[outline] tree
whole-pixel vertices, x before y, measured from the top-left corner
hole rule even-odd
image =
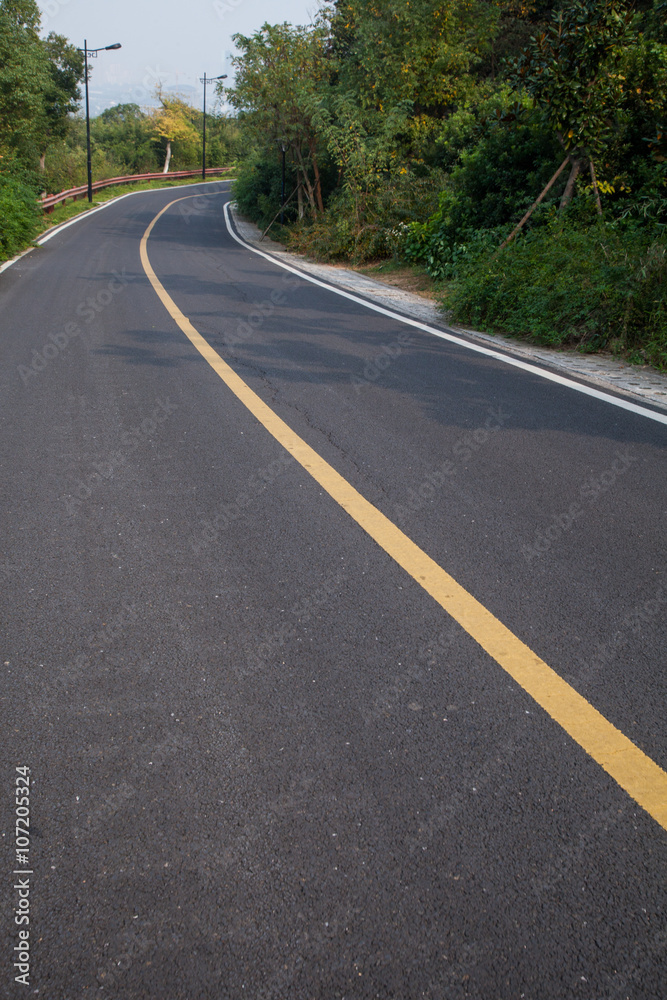
[[[52,140],[66,137],[70,125],[70,115],[76,111],[81,97],[79,84],[84,78],[85,73],[83,53],[64,37],[51,32],[43,43],[47,59],[48,83],[43,94],[44,108],[44,121],[42,145],[40,160],[40,169],[44,171],[46,147]]]
[[[325,139],[330,153],[340,170],[344,190],[348,191],[353,201],[357,227],[361,224],[366,213],[367,204],[390,172],[397,155],[397,136],[406,130],[411,107],[410,102],[403,102],[382,115],[360,107],[353,94],[334,94],[330,102],[330,108],[322,107],[315,119],[318,129]]]
[[[327,56],[328,26],[321,17],[312,28],[293,27],[287,24],[273,25],[266,24],[252,36],[235,35],[234,40],[242,54],[234,60],[237,73],[234,87],[220,89],[239,113],[239,118],[244,127],[249,130],[262,149],[272,146],[277,150],[283,142],[296,166],[300,184],[304,185],[313,216],[324,210],[318,151],[318,134],[314,119],[331,72],[330,61]]]
[[[0,0],[0,154],[5,171],[11,162],[24,171],[36,165],[37,151],[42,146],[45,124],[43,95],[50,82],[43,46],[38,34],[40,14],[35,0]]]
[[[156,111],[153,116],[153,130],[154,134],[166,140],[166,152],[163,173],[168,173],[172,155],[172,142],[183,148],[185,155],[192,152],[192,148],[199,144],[199,136],[192,120],[194,112],[182,99],[176,96],[167,96],[159,89],[157,95],[161,103],[161,108]]]
[[[158,163],[153,118],[134,103],[118,105],[103,111],[91,124],[91,131],[96,146],[101,149],[118,164],[119,171],[130,174],[157,171]]]
[[[62,139],[68,132],[70,116],[76,109],[80,96],[78,85],[84,76],[83,55],[64,38],[52,32],[45,41],[39,38],[40,14],[35,0],[0,0],[0,154],[5,161],[4,170],[11,161],[15,168],[29,173],[39,164],[43,172],[46,147],[55,139]]]
[[[466,96],[475,85],[469,71],[489,49],[499,18],[499,3],[474,0],[383,0],[337,0],[331,13],[332,46],[340,60],[340,83],[343,91],[355,91],[363,105],[382,111],[406,101],[412,102],[415,114],[442,117]]]
[[[565,208],[573,196],[576,179],[587,162],[599,205],[599,197],[594,162],[614,137],[618,112],[625,99],[625,79],[621,70],[626,48],[634,38],[633,13],[622,0],[573,0],[565,8],[555,13],[551,27],[531,39],[527,50],[515,61],[513,77],[515,84],[530,96],[545,125],[556,133],[571,165],[570,173],[560,205]]]

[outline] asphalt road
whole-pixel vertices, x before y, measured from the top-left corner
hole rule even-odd
[[[189,190],[130,196],[71,226],[0,275],[2,722],[3,946],[0,996],[72,1000],[371,1000],[664,1000],[667,993],[665,898],[667,834],[341,507],[247,410],[180,330],[150,285],[139,256],[142,236],[160,209]],[[217,183],[169,209],[155,225],[147,247],[156,276],[193,326],[274,413],[656,764],[667,769],[665,710],[665,427],[660,423],[428,335],[292,275],[230,238],[222,211],[229,186]],[[15,857],[15,768],[31,768],[29,856]],[[15,981],[15,946],[30,953],[28,984]]]

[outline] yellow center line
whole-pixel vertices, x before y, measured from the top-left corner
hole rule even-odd
[[[150,224],[141,241],[141,260],[148,279],[173,320],[228,387],[265,428],[379,546],[407,572],[623,789],[663,827],[667,830],[667,774],[602,715],[384,515],[370,503],[303,440],[242,380],[192,325],[163,287],[152,268],[147,251],[148,238],[157,222],[180,198],[167,205]]]

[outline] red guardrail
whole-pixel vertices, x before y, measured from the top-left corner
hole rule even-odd
[[[144,181],[166,179],[181,179],[201,175],[201,170],[171,172],[166,174],[162,172],[105,179],[93,183],[93,191],[97,191],[111,186]],[[75,200],[83,196],[87,196],[88,188],[87,184],[82,186],[64,191],[57,194],[43,197],[38,202],[46,213],[50,214],[56,205],[65,203],[68,199]],[[206,167],[206,175],[218,176],[232,170],[232,167],[222,168],[210,168]]]

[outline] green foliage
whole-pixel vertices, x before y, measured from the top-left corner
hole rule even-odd
[[[87,162],[85,120],[79,117],[70,120],[70,128],[66,138],[53,142],[48,148],[45,160],[45,169],[41,177],[43,189],[50,193],[55,193],[74,187],[81,186],[87,182]],[[92,166],[94,179],[99,180],[134,172],[116,159],[112,149],[101,147],[92,141]],[[91,124],[91,133],[94,125],[94,120]]]
[[[468,246],[456,262],[455,277],[446,305],[455,320],[504,331],[552,346],[575,345],[587,351],[606,347],[627,352],[637,360],[645,360],[667,370],[667,245],[646,229],[600,223],[583,229],[579,220],[553,215],[549,224],[523,236],[500,251],[479,240]]]
[[[247,137],[239,126],[237,120],[224,114],[207,113],[207,166],[232,166],[242,162],[251,153],[251,147]]]
[[[517,58],[529,44],[531,37],[539,35],[547,29],[554,12],[564,6],[564,0],[500,0],[497,30],[490,38],[488,50],[474,71],[476,76],[481,79],[495,79],[502,73],[505,61]]]
[[[164,171],[167,172],[174,155],[174,170],[185,169],[196,160],[201,143],[200,135],[195,123],[200,115],[180,97],[176,95],[168,95],[158,88],[157,95],[162,106],[151,114],[150,127],[152,134],[159,144],[164,155]]]
[[[118,175],[155,172],[160,169],[161,165],[152,125],[152,117],[135,104],[121,104],[105,110],[91,122],[91,136],[94,147],[104,152],[117,171]],[[85,136],[81,134],[80,139],[85,141]]]
[[[280,208],[280,140],[287,139],[290,164],[289,186],[302,180],[312,209],[305,217],[292,203],[286,212],[289,246],[320,259],[364,261],[393,255],[425,266],[433,277],[453,282],[452,303],[468,321],[494,323],[544,342],[571,342],[591,346],[611,343],[636,352],[646,332],[649,358],[660,361],[664,328],[663,228],[667,222],[667,50],[664,29],[667,0],[529,0],[386,0],[333,0],[312,30],[266,25],[253,38],[240,38],[237,86],[227,91],[256,152],[241,171],[236,192],[241,210],[266,226]],[[499,252],[500,244],[528,213],[527,228],[515,244]],[[330,180],[320,185],[323,205],[313,198],[314,163]],[[545,190],[567,153],[571,169]]]
[[[254,142],[264,150],[285,146],[303,183],[313,216],[324,209],[319,164],[318,134],[313,119],[318,109],[323,89],[329,78],[325,47],[327,25],[319,19],[313,28],[294,28],[287,24],[273,26],[266,24],[252,36],[235,35],[233,39],[243,54],[234,60],[237,72],[234,88],[221,88],[238,112],[242,123]]]
[[[461,155],[460,162],[452,170],[440,198],[439,208],[425,223],[415,222],[404,232],[401,243],[402,255],[410,262],[424,264],[431,275],[438,280],[451,275],[453,263],[461,245],[467,243],[477,231],[492,231],[500,244],[502,227],[518,220],[547,182],[558,160],[557,141],[527,118],[523,124],[510,128],[499,122],[489,124],[475,146]]]
[[[528,47],[515,63],[512,82],[531,96],[547,127],[556,133],[566,151],[577,155],[586,154],[596,158],[614,137],[616,112],[623,102],[624,82],[621,66],[625,50],[634,41],[633,14],[623,0],[574,0],[556,14],[549,29],[530,39]]]
[[[48,61],[48,84],[44,93],[46,127],[42,150],[46,148],[49,140],[66,137],[69,126],[69,116],[75,113],[81,95],[78,83],[84,80],[85,72],[83,54],[64,37],[51,32],[43,43]]]
[[[34,189],[14,179],[0,175],[0,260],[10,258],[25,248],[35,237],[40,229],[40,213],[37,207]]]
[[[260,154],[256,152],[245,161],[238,172],[233,191],[240,212],[254,221],[263,229],[273,220],[281,205],[282,177],[282,167],[281,158],[275,150],[268,153]],[[292,193],[296,182],[294,170],[291,166],[286,173],[286,199]],[[296,204],[293,199],[286,207],[285,212],[288,221],[296,220]]]
[[[335,5],[332,24],[334,50],[341,54],[339,71],[342,91],[355,91],[362,106],[383,110],[408,101],[418,114],[425,112],[439,116],[470,94],[475,87],[469,71],[488,49],[498,22],[499,4],[475,0],[382,0],[342,0]]]
[[[339,260],[350,259],[358,263],[399,254],[403,235],[410,223],[427,215],[436,208],[444,176],[439,171],[413,172],[403,168],[388,176],[376,186],[365,202],[363,217],[357,217],[352,194],[346,189],[333,194],[326,212],[313,221],[303,220],[289,235],[290,247],[322,260]]]
[[[335,94],[331,101],[331,110],[323,106],[314,121],[327,145],[328,150],[343,178],[343,191],[347,193],[354,208],[355,221],[358,226],[362,224],[368,213],[370,201],[374,199],[395,166],[398,156],[398,142],[400,134],[406,131],[410,107],[407,103],[391,108],[384,114],[364,110],[356,102],[352,94]]]
[[[36,171],[49,142],[66,134],[69,114],[75,109],[79,96],[78,85],[84,75],[82,55],[66,39],[53,33],[44,41],[38,35],[40,19],[39,10],[34,0],[0,0],[0,170],[6,174],[9,163],[14,169],[19,162],[24,171]]]
[[[37,32],[39,25],[39,10],[34,0],[0,0],[0,157],[10,160],[20,159],[26,168],[37,166],[38,153],[45,131],[45,108],[43,95],[50,83],[44,49]]]
[[[646,10],[642,12],[641,21],[641,30],[645,33],[646,37],[663,44],[667,44],[667,0],[653,0],[652,4],[649,0]]]

